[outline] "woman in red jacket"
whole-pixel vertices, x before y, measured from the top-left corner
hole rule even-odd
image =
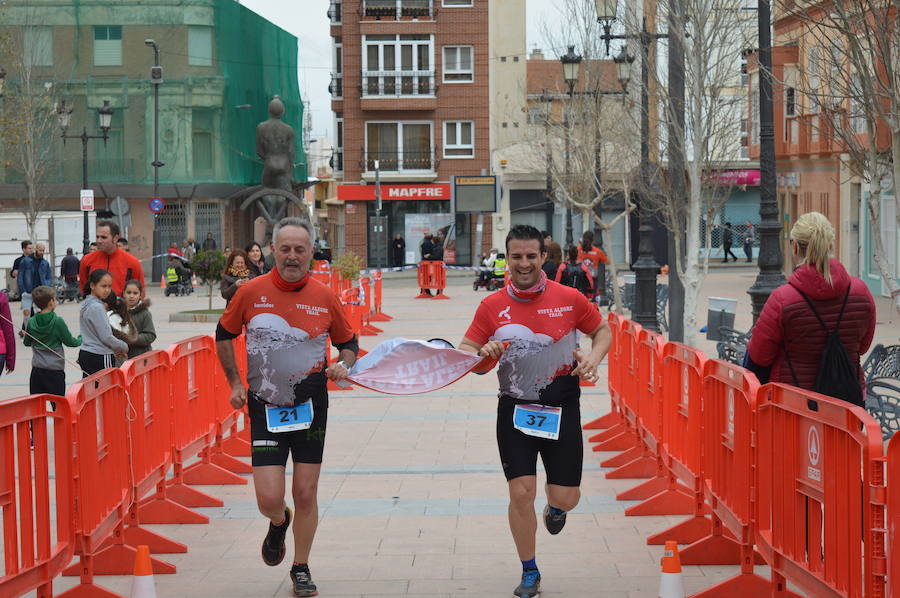
[[[786,284],[778,288],[770,295],[754,328],[748,348],[748,367],[757,373],[761,381],[782,382],[813,390],[827,334],[804,296],[808,298],[830,331],[839,328],[839,336],[851,363],[856,365],[863,397],[866,389],[859,358],[868,350],[874,335],[876,313],[874,300],[867,287],[860,279],[850,276],[839,261],[830,257],[834,241],[834,228],[825,216],[815,211],[801,216],[791,230],[790,241],[795,263],[799,263]]]

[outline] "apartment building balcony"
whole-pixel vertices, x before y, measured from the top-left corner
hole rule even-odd
[[[87,160],[88,177],[89,183],[142,183],[145,174],[142,164],[132,158],[99,158]],[[42,183],[81,183],[82,171],[82,159],[64,159],[49,162],[43,172],[41,178]],[[13,167],[6,170],[6,182],[13,184],[25,184],[25,176]]]
[[[363,149],[361,153],[360,167],[362,171],[361,178],[367,181],[375,181],[375,163],[377,159],[381,180],[398,180],[419,182],[436,180],[438,166],[437,147],[423,150],[405,150],[401,151],[369,150]]]
[[[398,71],[362,71],[361,99],[361,110],[418,110],[425,111],[437,109],[437,85],[434,71]],[[402,100],[402,104],[398,105],[397,100]]]
[[[363,0],[360,7],[360,17],[378,20],[430,20],[435,18],[436,12],[433,0]]]

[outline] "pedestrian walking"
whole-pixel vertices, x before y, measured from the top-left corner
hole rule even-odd
[[[126,284],[124,291],[124,300],[128,307],[136,333],[136,338],[133,342],[129,343],[128,358],[132,358],[152,350],[152,344],[156,339],[157,335],[150,310],[151,300],[145,294],[142,282],[137,280],[129,280]]]
[[[128,344],[113,335],[105,301],[113,291],[113,276],[105,269],[93,269],[87,277],[87,281],[83,291],[85,298],[80,307],[80,328],[83,342],[77,359],[85,377],[104,369],[114,367],[116,358],[127,358]]]
[[[731,250],[733,242],[733,231],[731,222],[726,222],[724,227],[722,230],[722,243],[724,254],[723,263],[727,263],[730,255],[734,261],[738,261],[737,257]]]
[[[45,246],[41,243],[34,245],[34,253],[23,258],[19,265],[18,281],[21,298],[23,317],[23,330],[27,328],[28,320],[33,313],[32,292],[35,288],[42,285],[47,286],[53,286],[52,271],[49,262],[44,259]]]
[[[581,254],[581,250],[575,246],[571,246],[568,250],[567,261],[559,265],[554,273],[554,281],[577,290],[589,300],[593,297],[593,290],[594,280],[586,263],[578,259]]]
[[[82,337],[73,337],[63,318],[54,312],[58,304],[55,290],[51,287],[42,285],[33,290],[32,295],[34,305],[39,311],[29,322],[23,341],[25,346],[33,348],[32,367],[29,382],[29,393],[34,394],[50,394],[64,397],[66,393],[64,346],[75,347],[82,345]]]
[[[295,596],[313,596],[318,593],[309,568],[309,558],[318,520],[317,492],[326,432],[328,401],[326,379],[344,380],[358,353],[358,341],[344,314],[340,301],[331,289],[309,275],[314,239],[313,229],[307,220],[285,217],[274,226],[272,244],[276,266],[268,274],[254,278],[239,288],[223,313],[216,331],[217,353],[231,387],[230,403],[235,410],[248,406],[251,431],[253,476],[259,511],[270,520],[261,551],[263,561],[270,566],[281,564],[286,552],[285,537],[293,522],[294,558],[290,576]],[[238,373],[232,340],[246,330],[248,367],[247,389]],[[293,461],[292,494],[296,516],[285,502],[285,472],[289,452]],[[326,367],[329,339],[339,351],[339,361]]]
[[[557,243],[552,241],[548,244],[544,244],[547,249],[547,258],[542,268],[547,275],[549,279],[555,279],[559,267],[563,262],[563,258],[561,246]]]
[[[6,292],[0,291],[0,375],[5,369],[8,374],[14,371],[16,362],[16,346],[14,326],[10,306],[9,298]]]
[[[99,220],[96,224],[96,234],[97,250],[90,253],[81,259],[79,280],[82,289],[87,288],[89,284],[89,279],[92,271],[102,269],[112,277],[112,291],[118,296],[123,293],[126,282],[132,279],[144,281],[144,274],[140,261],[130,253],[118,248],[117,243],[120,236],[120,230],[118,224],[109,220]]]
[[[755,228],[750,221],[746,221],[745,225],[745,229],[743,233],[743,247],[746,257],[746,262],[751,264],[753,255],[753,248],[756,239]]]
[[[262,249],[259,243],[253,242],[249,243],[243,252],[246,265],[250,272],[251,278],[267,273],[270,269],[263,258]],[[236,251],[235,249],[232,254]]]
[[[66,299],[73,300],[77,299],[80,295],[78,287],[78,280],[80,265],[80,260],[75,256],[72,248],[67,248],[66,255],[62,258],[60,266],[60,275],[66,287]]]
[[[799,264],[785,284],[774,290],[767,301],[754,328],[747,352],[747,365],[764,382],[783,382],[811,390],[817,390],[817,378],[822,375],[820,364],[831,331],[837,334],[849,360],[859,386],[857,396],[860,403],[865,395],[865,383],[859,357],[869,350],[875,330],[875,303],[866,283],[850,275],[839,261],[831,257],[835,235],[834,228],[825,216],[814,211],[800,216],[791,230],[790,243],[795,262]],[[836,395],[823,389],[824,394]]]
[[[541,575],[536,560],[536,519],[534,505],[537,487],[536,464],[539,453],[545,468],[547,504],[543,512],[544,525],[551,534],[558,534],[565,524],[567,513],[579,503],[583,452],[579,402],[580,394],[579,377],[591,381],[598,380],[597,367],[609,350],[611,334],[600,313],[581,293],[549,280],[541,268],[546,257],[541,232],[532,226],[518,225],[511,229],[506,239],[510,283],[481,302],[459,348],[483,356],[499,359],[500,394],[496,427],[500,458],[509,489],[509,524],[523,570],[520,583],[513,596],[532,598],[540,592]],[[589,351],[578,350],[579,330],[592,340]]]
[[[238,249],[233,251],[228,258],[225,267],[223,277],[220,283],[220,289],[221,295],[226,301],[226,305],[232,298],[238,289],[254,277],[247,266],[246,253],[242,250]]]
[[[400,233],[396,233],[392,243],[393,266],[399,267],[405,265],[405,250],[406,244],[405,240]]]

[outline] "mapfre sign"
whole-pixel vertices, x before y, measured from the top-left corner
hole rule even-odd
[[[451,200],[451,189],[449,184],[431,184],[415,185],[381,184],[382,201],[421,200]],[[375,185],[338,185],[338,199],[344,201],[375,201]]]

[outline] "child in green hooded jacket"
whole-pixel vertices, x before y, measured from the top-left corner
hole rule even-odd
[[[61,396],[66,394],[64,345],[72,347],[80,346],[82,342],[81,336],[73,337],[64,320],[54,311],[57,305],[55,290],[51,287],[42,285],[35,288],[32,292],[33,306],[41,311],[28,320],[27,333],[24,337],[24,345],[33,347],[32,368],[29,385],[31,394],[51,394]]]

